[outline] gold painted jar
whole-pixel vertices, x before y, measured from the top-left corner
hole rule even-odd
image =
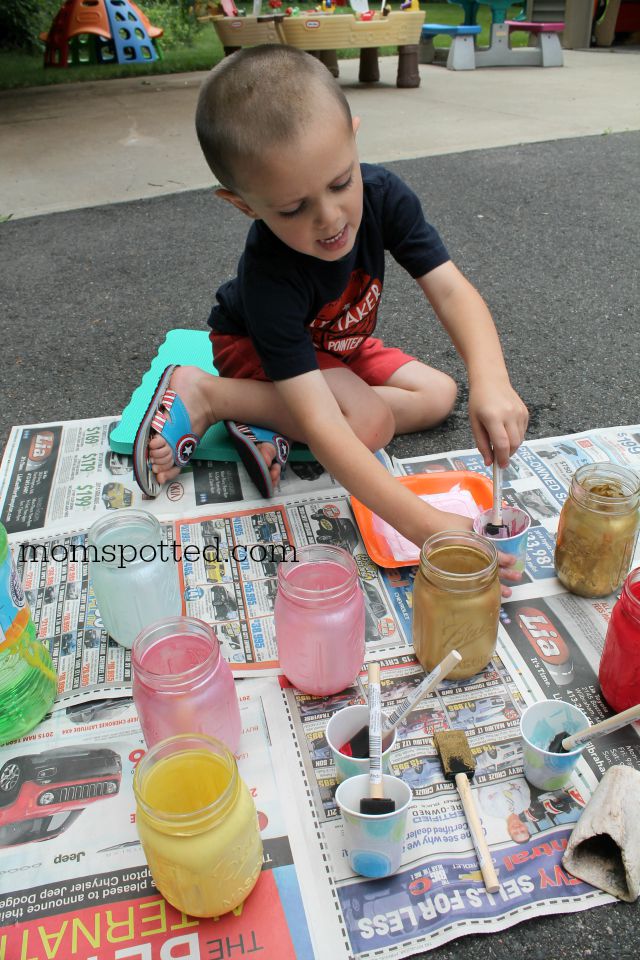
[[[413,639],[416,656],[426,672],[430,672],[451,650],[456,649],[462,657],[461,664],[448,675],[453,679],[471,677],[484,668],[492,657],[496,645],[501,597],[496,549],[493,542],[470,531],[437,533],[423,544],[413,590]]]
[[[145,755],[136,768],[133,785],[137,804],[137,829],[155,885],[168,902],[182,912],[196,917],[217,917],[232,910],[245,900],[255,885],[261,872],[263,857],[256,807],[247,787],[239,775],[235,759],[222,742],[203,735],[185,734],[158,742]]]
[[[608,595],[620,587],[630,569],[639,528],[640,477],[630,469],[606,462],[580,466],[572,478],[569,495],[563,506],[559,521],[555,554],[555,564],[558,578],[569,591],[584,597],[596,597]]]

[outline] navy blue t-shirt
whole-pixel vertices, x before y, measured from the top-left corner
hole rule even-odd
[[[379,166],[362,164],[364,195],[362,220],[353,249],[342,259],[330,262],[296,252],[280,241],[261,220],[251,226],[236,278],[220,286],[208,323],[215,332],[250,337],[260,357],[266,374],[272,380],[283,380],[317,369],[316,348],[346,358],[374,331],[384,282],[385,250],[414,278],[419,278],[450,259],[437,231],[426,221],[417,195],[393,173]]]

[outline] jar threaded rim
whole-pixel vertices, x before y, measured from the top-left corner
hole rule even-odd
[[[133,787],[136,800],[147,819],[163,832],[193,834],[220,821],[236,800],[240,787],[240,778],[235,758],[223,742],[203,734],[181,734],[155,743],[141,759],[135,769]],[[212,754],[216,754],[230,773],[229,783],[217,797],[205,806],[197,809],[183,812],[166,811],[150,805],[144,796],[145,778],[149,777],[151,764],[166,762],[168,757],[199,750],[205,750]],[[157,757],[165,752],[166,757]]]

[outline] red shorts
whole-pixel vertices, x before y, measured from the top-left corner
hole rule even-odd
[[[370,386],[383,386],[399,368],[415,358],[394,347],[385,347],[380,339],[369,336],[355,352],[343,359],[336,355],[320,350],[316,350],[316,356],[320,370],[339,368],[348,368]],[[231,334],[221,334],[211,331],[210,336],[216,369],[223,377],[269,381],[256,351],[250,338]]]

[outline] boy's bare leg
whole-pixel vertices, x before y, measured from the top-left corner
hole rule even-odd
[[[180,366],[173,374],[170,385],[186,406],[194,433],[201,437],[210,425],[221,420],[234,420],[271,428],[293,440],[306,442],[272,382],[214,377],[195,367]],[[345,418],[361,441],[373,451],[389,443],[394,434],[395,426],[394,415],[385,400],[351,371],[346,368],[323,371],[324,376],[338,403]],[[160,483],[168,482],[180,473],[180,467],[174,465],[171,449],[161,436],[155,434],[149,442],[149,450],[153,470]],[[280,478],[280,464],[274,463],[275,449],[271,443],[258,444],[275,484]]]
[[[455,383],[447,374],[417,361],[410,361],[399,368],[384,385],[372,388],[389,407],[394,416],[395,426],[394,434],[404,434],[432,428],[446,419],[452,411],[456,401],[457,387]]]

